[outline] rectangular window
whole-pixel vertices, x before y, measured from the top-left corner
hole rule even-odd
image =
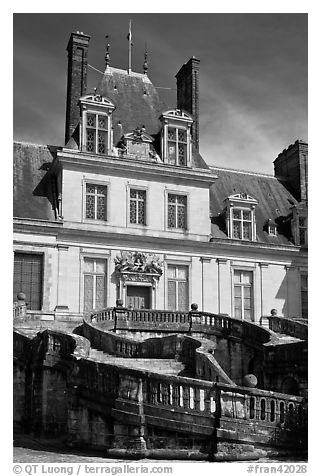
[[[168,297],[168,310],[184,311],[188,311],[188,303],[189,299],[188,294],[188,266],[168,265],[167,270]]]
[[[14,256],[14,273],[13,298],[15,302],[17,299],[17,294],[21,292],[26,295],[26,301],[28,309],[35,310],[41,310],[42,304],[42,289],[43,267],[43,255],[37,254],[20,253],[16,252]]]
[[[168,228],[187,229],[187,196],[181,195],[168,194],[168,218],[167,220]]]
[[[299,228],[299,245],[301,245],[302,246],[307,244],[307,218],[305,217],[300,217],[298,218]]]
[[[107,186],[95,184],[90,184],[86,183],[86,195],[85,214],[86,218],[90,219],[106,221],[107,219]]]
[[[107,116],[91,113],[87,113],[86,118],[86,151],[95,153],[100,154],[106,154],[108,149],[108,122]]]
[[[252,240],[252,215],[250,210],[242,209],[238,209],[232,208],[232,238],[240,239],[245,240]]]
[[[253,271],[248,271],[234,270],[234,317],[244,320],[253,321]]]
[[[96,310],[103,309],[106,305],[106,261],[103,259],[88,258],[84,258],[84,274],[83,272],[84,280],[84,311],[90,311],[94,309]]]
[[[174,165],[178,165],[187,166],[187,130],[172,127],[168,127],[167,135],[168,143],[168,163]]]
[[[303,318],[308,319],[308,276],[306,275],[301,275],[301,306],[302,316]]]
[[[146,225],[146,190],[130,189],[130,202],[129,207],[130,223],[135,224]]]

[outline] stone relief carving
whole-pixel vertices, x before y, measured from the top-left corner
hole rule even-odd
[[[163,271],[162,269],[163,265],[160,259],[160,257],[154,254],[150,254],[139,252],[121,251],[119,255],[118,254],[114,260],[115,264],[115,269],[116,273],[124,273],[128,272],[139,273],[151,273],[155,274],[162,275]]]

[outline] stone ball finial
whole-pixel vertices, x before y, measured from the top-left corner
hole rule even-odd
[[[192,303],[191,306],[191,310],[193,311],[197,311],[198,309],[198,304],[196,303]]]
[[[270,314],[271,312],[271,316],[277,316],[278,313],[276,309],[271,309]]]
[[[251,388],[255,388],[257,385],[257,377],[253,374],[248,374],[243,377],[243,385],[246,387]]]
[[[26,296],[23,292],[19,292],[17,295],[17,300],[20,301],[24,301],[26,300]]]
[[[123,300],[121,299],[117,299],[116,302],[116,307],[123,307]]]

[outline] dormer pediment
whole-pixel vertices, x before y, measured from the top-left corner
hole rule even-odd
[[[107,98],[101,95],[93,93],[94,94],[91,94],[80,97],[79,102],[79,103],[92,105],[103,106],[113,110],[115,109],[115,105]]]
[[[172,109],[162,113],[161,118],[172,120],[176,120],[183,121],[186,123],[190,123],[191,124],[193,122],[193,118],[186,112],[180,109]]]
[[[241,192],[239,193],[233,194],[229,196],[225,199],[225,202],[229,202],[231,205],[236,204],[234,205],[239,205],[250,206],[250,205],[254,206],[258,204],[258,201],[253,197],[246,193]]]
[[[142,129],[141,129],[138,128],[133,131],[124,135],[123,140],[124,138],[124,141],[128,140],[140,142],[147,142],[151,143],[153,142],[153,138]]]

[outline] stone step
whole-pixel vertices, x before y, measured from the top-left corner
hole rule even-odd
[[[185,365],[181,362],[176,361],[172,359],[158,359],[136,358],[129,358],[119,357],[105,353],[96,349],[90,348],[89,360],[90,359],[111,364],[115,364],[124,367],[134,369],[147,370],[152,372],[161,373],[165,375],[177,375],[181,373],[185,370]]]

